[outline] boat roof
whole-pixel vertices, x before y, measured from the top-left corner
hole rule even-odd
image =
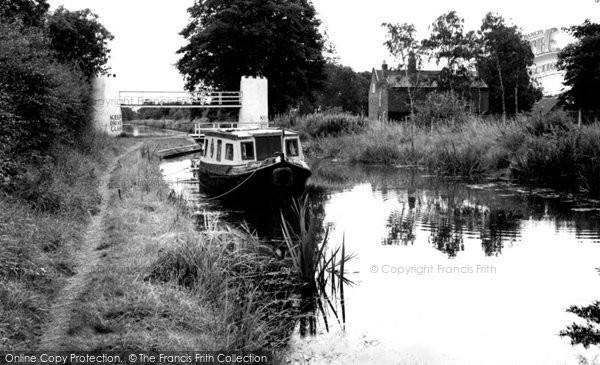
[[[237,129],[221,129],[206,131],[204,132],[205,136],[211,136],[224,138],[231,139],[244,139],[256,137],[273,136],[282,136],[282,128],[264,128],[242,129]],[[298,132],[291,130],[285,129],[285,136],[298,136]]]

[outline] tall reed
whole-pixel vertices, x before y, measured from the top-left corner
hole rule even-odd
[[[321,313],[325,326],[329,329],[325,305],[329,308],[340,325],[345,327],[345,308],[343,287],[354,283],[349,279],[345,269],[347,262],[355,256],[346,253],[344,239],[339,247],[330,250],[328,246],[329,229],[324,230],[323,238],[319,240],[319,229],[312,211],[309,206],[309,199],[307,195],[299,200],[294,200],[292,208],[297,221],[295,226],[281,214],[282,224],[282,230],[285,242],[291,258],[294,270],[302,278],[302,286],[301,290],[302,298],[301,313],[300,330],[302,335],[316,333],[317,312]],[[337,290],[340,294],[339,300],[341,315],[335,304]],[[331,289],[331,295],[328,294],[328,285]]]

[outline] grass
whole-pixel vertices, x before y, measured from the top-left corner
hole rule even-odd
[[[27,165],[20,176],[12,177],[8,187],[0,193],[0,348],[8,350],[35,348],[54,296],[64,284],[65,279],[75,274],[71,253],[81,244],[83,231],[90,215],[97,213],[99,198],[96,193],[99,174],[105,167],[108,158],[119,152],[124,147],[104,135],[89,133],[77,146],[55,145],[41,163]]]
[[[80,304],[69,325],[71,347],[75,349],[132,350],[162,349],[167,350],[242,350],[275,349],[285,344],[296,323],[299,280],[287,262],[278,258],[271,247],[264,246],[255,236],[228,230],[217,222],[208,222],[208,230],[197,231],[188,208],[173,194],[162,180],[155,151],[157,142],[149,142],[133,154],[122,159],[111,181],[111,187],[115,188],[103,223],[105,234],[97,249],[104,255],[101,265],[90,275],[88,287],[79,299]]]
[[[334,129],[334,133],[315,133],[314,120],[320,120],[316,115],[293,119],[293,126],[300,129],[305,139],[304,145],[306,155],[313,159],[334,159],[352,163],[391,165],[418,165],[430,171],[445,175],[459,175],[473,178],[484,175],[514,179],[520,183],[542,185],[572,191],[584,192],[594,196],[600,196],[600,123],[578,127],[565,113],[556,113],[541,117],[521,117],[503,122],[496,119],[485,119],[475,116],[467,116],[461,123],[453,124],[439,123],[433,127],[415,127],[406,123],[370,121],[359,128]],[[320,130],[329,130],[329,120],[343,119],[346,115],[340,114],[335,117],[323,116],[320,121],[324,124]],[[360,117],[353,117],[345,123],[350,126],[359,125],[352,120]],[[292,124],[287,118],[278,122],[283,125]],[[345,125],[337,121],[331,125]]]

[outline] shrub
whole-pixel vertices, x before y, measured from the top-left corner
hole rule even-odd
[[[427,94],[424,100],[418,100],[415,104],[416,115],[415,116],[415,123],[417,126],[430,128],[434,125],[441,122],[448,123],[462,123],[467,115],[468,104],[463,100],[454,92],[432,92]]]
[[[527,132],[533,135],[538,136],[555,132],[568,131],[574,126],[574,119],[566,111],[558,110],[544,115],[535,115],[528,119],[526,126]]]

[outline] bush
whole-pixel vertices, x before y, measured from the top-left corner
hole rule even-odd
[[[418,100],[415,104],[416,115],[415,116],[415,125],[422,127],[427,127],[432,128],[432,126],[441,122],[454,124],[464,122],[467,112],[468,104],[463,100],[454,92],[432,92],[427,94],[424,100]]]
[[[2,87],[0,94],[0,141],[5,142],[0,145],[0,171],[12,176],[18,172],[17,166],[11,166],[2,155],[7,156],[15,162],[25,163],[58,142],[72,143],[88,124],[90,92],[90,86],[77,69],[53,61],[53,52],[49,47],[48,42],[41,30],[34,28],[19,30],[10,25],[0,23],[0,83]]]
[[[528,133],[537,136],[541,136],[545,134],[549,134],[555,132],[568,131],[574,126],[574,119],[566,112],[562,110],[558,110],[544,115],[535,115],[528,119],[526,128]]]

